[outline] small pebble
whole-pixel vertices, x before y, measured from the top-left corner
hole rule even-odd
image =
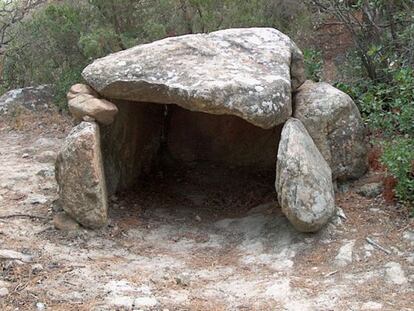
[[[73,219],[65,213],[63,212],[64,213],[59,213],[54,216],[53,219],[53,223],[56,229],[63,231],[75,231],[80,229],[80,225]]]
[[[28,153],[24,153],[22,156],[23,159],[29,158],[30,155]]]
[[[0,288],[0,297],[4,297],[8,295],[9,294],[9,290],[6,288]]]
[[[38,302],[36,304],[36,308],[38,311],[42,311],[46,309],[46,305],[44,303]]]

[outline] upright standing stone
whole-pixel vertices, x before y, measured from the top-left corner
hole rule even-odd
[[[107,221],[107,193],[101,152],[99,128],[96,123],[82,122],[72,130],[66,139],[58,156],[56,163],[56,177],[59,187],[59,195],[63,209],[73,218],[85,227],[94,228],[98,228],[104,226]]]
[[[315,145],[302,123],[298,119],[291,118],[286,123],[282,131],[277,159],[276,180],[276,189],[278,196],[278,200],[283,212],[296,229],[303,232],[315,232],[322,228],[329,220],[333,215],[335,211],[334,194],[330,168]]]
[[[353,101],[348,95],[326,83],[316,83],[308,81],[300,87],[295,97],[295,102],[294,117],[300,120],[304,125],[321,153],[330,166],[332,170],[333,179],[344,180],[357,178],[363,175],[366,171],[368,166],[367,155],[367,146],[365,140],[365,132],[364,125],[357,107]]]

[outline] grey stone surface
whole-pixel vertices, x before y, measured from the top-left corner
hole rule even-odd
[[[383,184],[378,182],[374,183],[370,183],[363,185],[356,190],[357,193],[365,197],[370,198],[374,198],[380,195],[383,191]]]
[[[283,129],[277,157],[276,180],[275,184],[278,196],[278,200],[283,212],[297,230],[305,232],[312,232],[317,231],[325,225],[335,213],[334,193],[331,175],[331,170],[312,140],[302,123],[298,119],[291,118],[286,123]]]
[[[390,262],[385,265],[385,278],[387,282],[397,285],[403,285],[407,283],[408,281],[402,268],[401,264],[396,262]]]
[[[1,249],[0,252],[0,259],[9,260],[20,260],[20,261],[28,263],[32,261],[33,259],[34,258],[30,255],[25,254],[12,250],[5,249]]]
[[[294,100],[294,117],[301,120],[321,153],[332,169],[332,174],[334,179],[343,180],[352,179],[360,177],[365,173],[368,167],[367,154],[367,145],[365,141],[365,129],[358,108],[350,97],[341,91],[326,83],[315,83],[311,81],[307,81],[299,88]]]
[[[115,117],[118,112],[118,108],[111,102],[107,100],[97,98],[92,95],[86,94],[80,94],[71,99],[68,103],[69,109],[71,113],[78,121],[82,121],[86,116],[90,117],[94,119],[98,122],[105,125],[109,125],[113,122]]]
[[[64,210],[73,218],[86,227],[95,228],[101,227],[107,223],[107,195],[100,142],[100,134],[99,129],[96,123],[82,122],[72,130],[66,139],[59,153],[56,163],[56,177],[59,187],[60,202]]]
[[[83,76],[87,83],[105,98],[165,104],[173,103],[190,110],[216,114],[226,114],[238,116],[257,126],[264,128],[271,128],[286,121],[292,114],[291,93],[304,82],[304,69],[302,53],[291,39],[277,30],[270,28],[247,28],[243,29],[228,29],[206,34],[197,34],[168,38],[148,44],[140,45],[124,51],[118,52],[97,60],[83,70]]]
[[[53,90],[51,85],[42,85],[35,87],[29,87],[11,90],[7,92],[0,97],[0,115],[9,113],[20,107],[23,108],[35,111],[39,110],[43,110],[49,108],[53,102],[54,96]]]
[[[341,246],[339,250],[337,255],[336,255],[334,260],[334,264],[339,267],[344,267],[352,263],[353,259],[353,249],[355,244],[355,240],[353,240],[345,243]]]

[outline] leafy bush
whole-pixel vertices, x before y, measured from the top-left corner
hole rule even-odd
[[[406,203],[412,207],[412,213],[414,217],[414,137],[401,137],[396,139],[391,142],[387,142],[384,147],[384,152],[381,159],[386,166],[389,172],[398,182],[395,191],[396,196],[402,201]]]
[[[305,5],[299,0],[259,0],[249,1],[225,0],[159,0],[147,1],[125,0],[90,0],[51,2],[41,6],[12,29],[13,41],[7,46],[1,88],[6,89],[43,84],[54,84],[57,80],[57,104],[62,105],[66,87],[79,76],[80,69],[95,59],[132,46],[170,36],[180,35],[188,33],[209,32],[224,28],[237,27],[266,26],[274,27],[291,34],[300,26],[305,29],[312,29],[303,25],[311,21],[303,16],[308,16]]]
[[[86,59],[78,44],[81,33],[85,31],[88,27],[83,21],[81,9],[76,7],[64,4],[60,5],[50,4],[37,11],[29,18],[22,23],[15,31],[15,38],[8,47],[5,58],[3,77],[7,83],[6,87],[13,88],[33,85],[50,84],[58,80],[61,74],[69,68],[75,67],[86,64]]]
[[[319,51],[311,49],[304,49],[303,54],[304,52],[304,57],[306,73],[307,79],[313,80],[313,81],[317,82],[321,81],[322,77],[323,65],[322,53]]]
[[[359,80],[353,85],[342,83],[338,83],[336,86],[352,96],[357,104],[366,123],[371,130],[382,135],[384,140],[383,147],[384,152],[381,159],[388,171],[398,182],[395,191],[397,197],[402,201],[410,205],[414,205],[414,70],[410,68],[399,67],[392,69],[387,69],[386,72],[390,79],[388,83],[374,83],[370,81]]]
[[[66,97],[67,93],[71,86],[82,81],[81,73],[83,68],[81,67],[72,67],[74,68],[69,68],[61,73],[58,80],[53,84],[54,91],[55,97],[55,103],[59,110],[62,111],[67,109],[67,101]]]
[[[402,135],[407,135],[414,136],[414,70],[410,68],[399,68],[387,70],[391,78],[388,83],[376,83],[369,81],[359,80],[352,85],[344,83],[337,83],[336,86],[354,98],[368,127],[375,131],[381,131],[385,136]]]

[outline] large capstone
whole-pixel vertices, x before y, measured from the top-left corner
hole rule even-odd
[[[365,141],[365,129],[358,108],[350,97],[341,91],[326,83],[316,83],[308,81],[299,88],[295,98],[295,102],[294,117],[300,120],[304,125],[321,153],[332,169],[333,179],[344,180],[361,177],[367,170],[367,145]]]
[[[140,45],[96,60],[83,71],[83,77],[99,94],[106,98],[161,104],[175,104],[189,110],[217,114],[225,114],[238,116],[259,127],[268,129],[286,121],[292,114],[291,93],[304,82],[304,69],[302,53],[291,39],[277,30],[269,28],[250,28],[248,29],[229,29],[206,34],[197,34],[168,38],[148,44]]]
[[[59,195],[61,204],[64,210],[73,218],[86,227],[93,228],[99,228],[106,224],[107,220],[107,194],[102,159],[100,141],[99,127],[95,123],[83,122],[74,127],[66,139],[59,153],[56,163],[56,178],[59,185]]]
[[[320,230],[329,220],[333,215],[335,211],[334,194],[330,167],[324,159],[303,125],[298,119],[290,118],[283,127],[277,158],[276,179],[275,185],[278,196],[278,200],[283,212],[296,229],[303,232],[314,232]]]

